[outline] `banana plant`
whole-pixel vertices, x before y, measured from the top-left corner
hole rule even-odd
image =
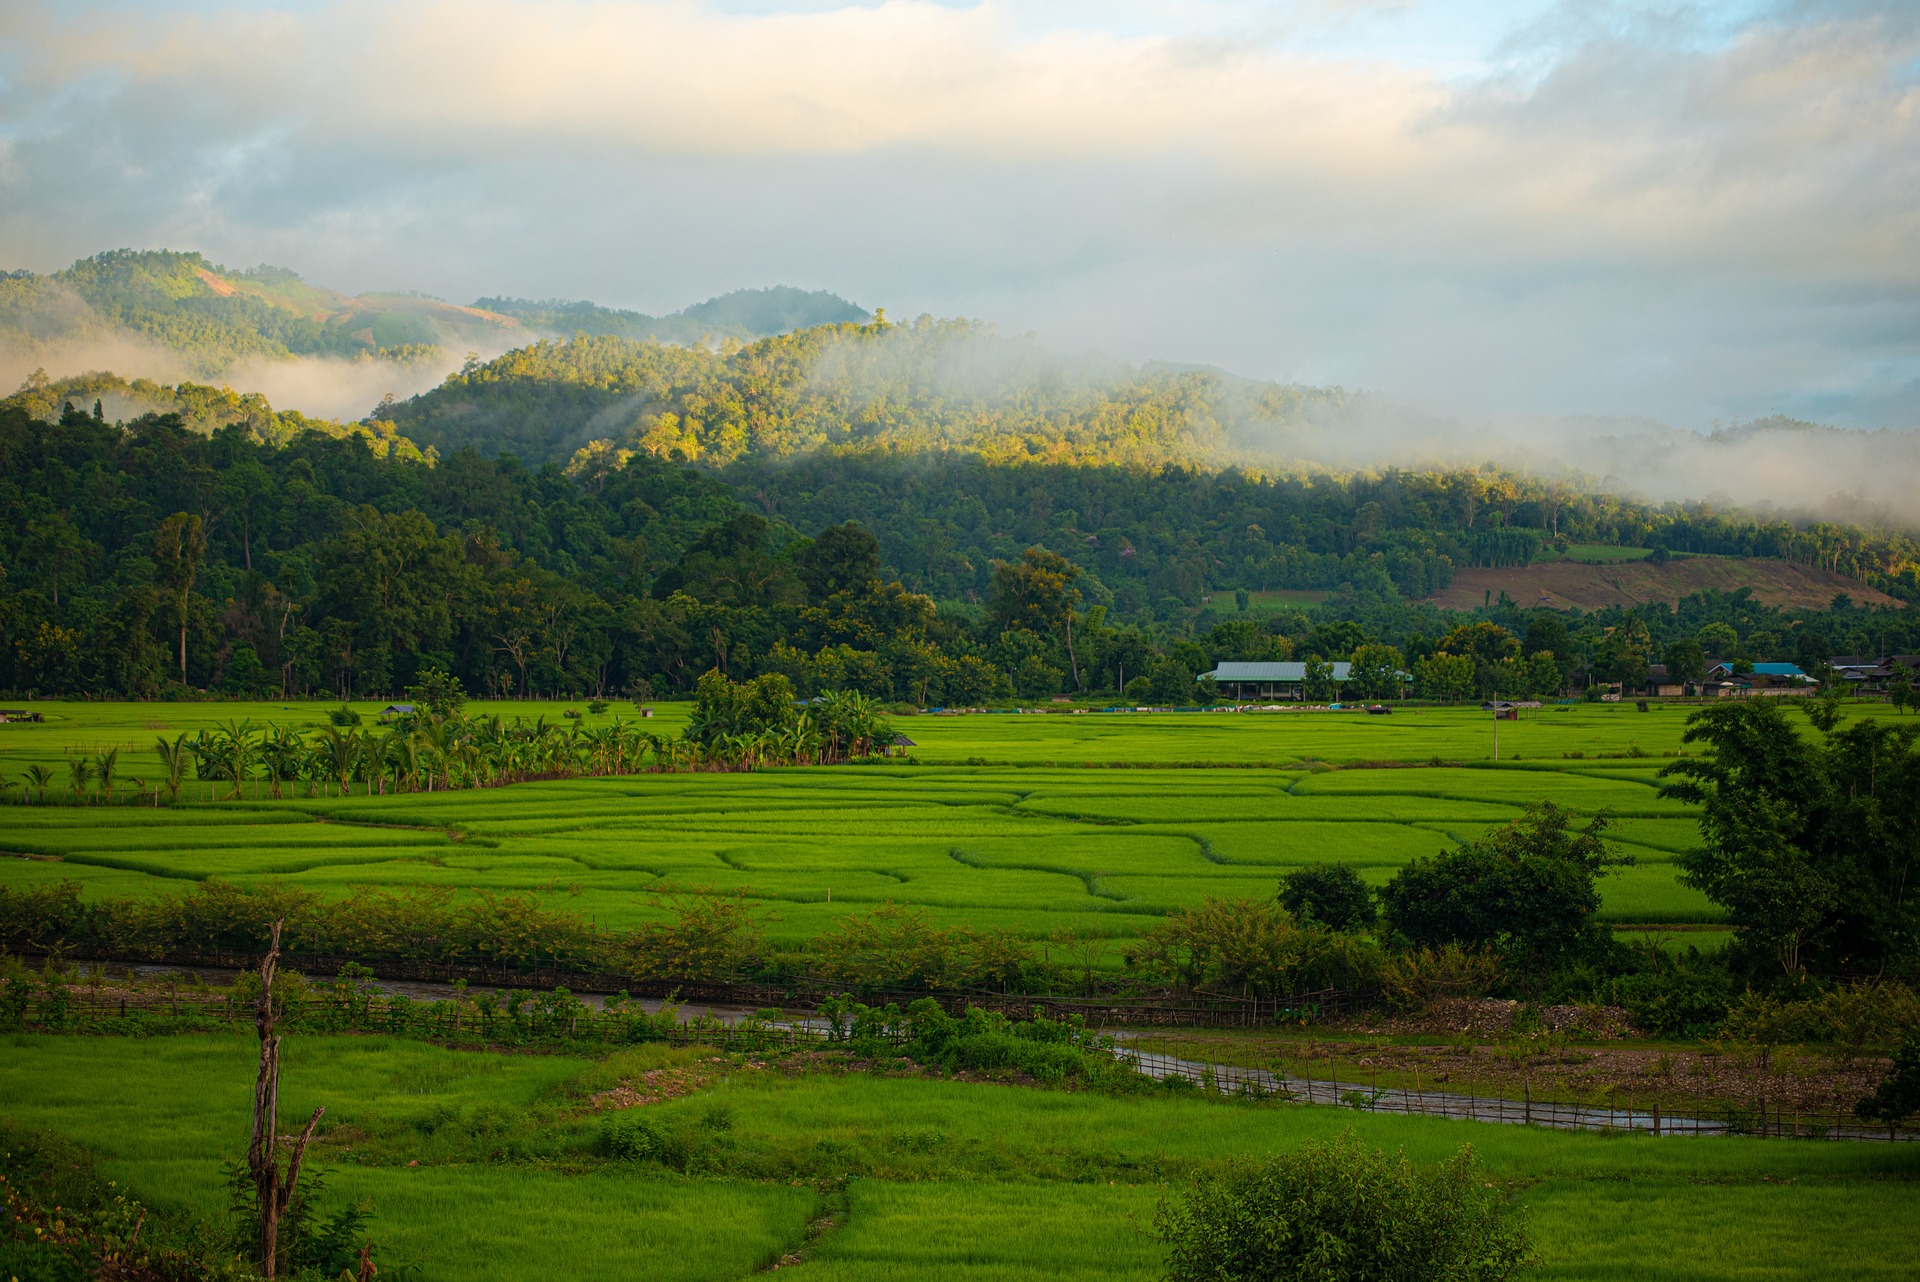
[[[92,763],[82,756],[68,759],[69,777],[69,789],[76,805],[84,803],[86,790],[93,776]]]

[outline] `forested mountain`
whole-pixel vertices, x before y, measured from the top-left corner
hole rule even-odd
[[[1286,461],[1351,435],[1371,411],[1363,396],[1239,379],[1216,370],[1067,357],[968,321],[893,323],[878,314],[715,347],[584,332],[469,361],[436,388],[351,424],[308,418],[224,387],[91,375],[32,379],[0,409],[0,691],[153,693],[182,688],[277,694],[395,690],[437,665],[479,691],[558,692],[685,688],[712,666],[739,677],[780,670],[803,691],[848,687],[886,698],[963,703],[1146,683],[1145,696],[1192,698],[1193,676],[1221,658],[1366,655],[1376,674],[1466,645],[1471,689],[1536,690],[1585,672],[1618,676],[1705,627],[1715,648],[1757,658],[1920,645],[1915,609],[1774,610],[1739,592],[1564,617],[1489,598],[1473,618],[1504,630],[1498,644],[1423,601],[1463,567],[1517,567],[1587,544],[1786,559],[1920,601],[1920,548],[1900,530],[1754,516],[1721,505],[1629,502],[1595,487],[1486,467],[1378,467],[1335,472]],[[225,273],[193,255],[119,253],[90,259],[55,277],[10,277],[12,315],[118,325],[214,358],[345,350],[381,337],[288,272]],[[852,306],[829,296],[777,290],[735,294],[677,315],[700,325],[780,326]],[[513,328],[564,318],[636,328],[649,318],[557,303],[538,314],[450,308],[475,323]],[[1317,604],[1251,609],[1251,593],[1311,589]],[[400,299],[386,315],[444,316],[442,303]],[[1812,441],[1819,428],[1766,425]]]
[[[478,299],[473,306],[517,318],[532,331],[569,337],[576,334],[678,343],[692,343],[725,338],[749,339],[827,324],[862,323],[871,318],[869,312],[827,291],[803,291],[786,285],[770,288],[733,291],[660,318],[628,310],[611,309],[586,301],[547,300],[539,301],[499,297]]]

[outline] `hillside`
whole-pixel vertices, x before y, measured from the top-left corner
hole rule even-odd
[[[117,339],[143,341],[174,355],[192,374],[214,378],[243,360],[303,356],[415,358],[427,349],[498,348],[524,339],[521,324],[511,317],[404,293],[349,296],[308,283],[287,269],[264,266],[243,271],[219,266],[197,253],[120,250],[96,255],[48,277],[17,271],[0,280],[0,345],[16,352],[63,352],[75,345]],[[53,369],[54,376],[82,372],[77,369]]]
[[[1454,572],[1450,585],[1426,598],[1444,609],[1475,609],[1503,594],[1523,608],[1542,606],[1588,610],[1662,602],[1672,606],[1688,595],[1711,591],[1731,593],[1746,587],[1762,603],[1782,609],[1826,609],[1837,595],[1848,595],[1856,605],[1899,605],[1896,599],[1832,571],[1777,559],[1706,556],[1677,559],[1660,566],[1643,560],[1601,565],[1564,561],[1505,568],[1463,568]]]
[[[721,467],[746,459],[791,457],[823,446],[881,453],[968,453],[995,462],[1221,467],[1242,456],[1245,437],[1280,424],[1308,434],[1338,420],[1350,398],[1336,390],[1258,383],[1211,370],[1158,365],[1135,367],[1052,352],[1029,341],[1003,338],[976,321],[923,319],[899,326],[881,318],[867,324],[825,324],[718,352],[608,336],[589,336],[512,351],[393,409],[402,430],[444,452],[469,445],[484,453],[515,452],[526,462],[564,461],[593,439],[660,457]]]

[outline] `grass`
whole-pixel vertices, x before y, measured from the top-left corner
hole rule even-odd
[[[636,1276],[675,1278],[738,1277],[801,1243],[804,1225],[827,1205],[841,1206],[841,1224],[818,1241],[801,1276],[839,1280],[908,1277],[984,1281],[1159,1277],[1160,1249],[1144,1229],[1162,1192],[1202,1162],[1277,1151],[1351,1127],[1366,1141],[1431,1162],[1470,1142],[1528,1209],[1549,1279],[1906,1277],[1920,1233],[1914,1226],[1920,1147],[1602,1136],[1168,1095],[1113,1097],[941,1080],[816,1072],[797,1076],[688,1052],[643,1047],[607,1062],[457,1051],[383,1037],[294,1037],[287,1045],[286,1112],[328,1104],[328,1124],[315,1155],[337,1197],[372,1200],[382,1248],[433,1278]],[[9,1119],[57,1130],[99,1151],[107,1176],[211,1218],[225,1205],[218,1167],[240,1147],[254,1046],[248,1037],[206,1035],[134,1040],[18,1036],[0,1059],[0,1095]],[[592,1155],[588,1093],[663,1064],[696,1074],[689,1094],[645,1108],[661,1126],[704,1137],[695,1175],[601,1162]],[[192,1090],[153,1091],[154,1081],[193,1082]]]
[[[582,1160],[589,1128],[565,1111],[564,1087],[592,1065],[572,1058],[464,1054],[392,1038],[292,1038],[285,1051],[283,1114],[289,1118],[328,1105],[327,1140],[315,1149],[334,1206],[370,1202],[377,1216],[371,1231],[390,1258],[418,1266],[427,1278],[492,1279],[634,1275],[688,1281],[737,1277],[775,1260],[820,1207],[814,1190],[762,1181],[674,1181]],[[211,1222],[224,1218],[223,1164],[243,1157],[255,1047],[247,1036],[193,1036],[134,1042],[26,1036],[13,1038],[0,1061],[0,1094],[9,1120],[55,1130],[99,1153],[102,1172],[147,1200]],[[355,1161],[355,1149],[372,1143],[386,1160]],[[185,1089],[151,1090],[160,1081],[180,1083]]]

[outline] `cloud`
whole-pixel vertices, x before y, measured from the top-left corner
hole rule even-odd
[[[907,3],[742,13],[694,3],[320,0],[291,9],[20,3],[0,19],[0,246],[41,268],[114,243],[194,245],[229,261],[282,261],[342,289],[405,285],[457,297],[501,290],[669,309],[725,288],[791,280],[909,311],[968,312],[1118,356],[1211,360],[1253,374],[1363,384],[1460,412],[1656,413],[1695,424],[1782,409],[1872,425],[1913,420],[1920,330],[1920,20],[1908,4],[1777,4],[1751,15],[1579,3],[1550,9],[1490,44],[1475,71],[1406,55],[1408,40],[1368,35],[1442,24],[1463,5],[1344,5],[1302,0],[1258,26],[1233,7],[1122,6],[1109,21],[1085,7]]]

